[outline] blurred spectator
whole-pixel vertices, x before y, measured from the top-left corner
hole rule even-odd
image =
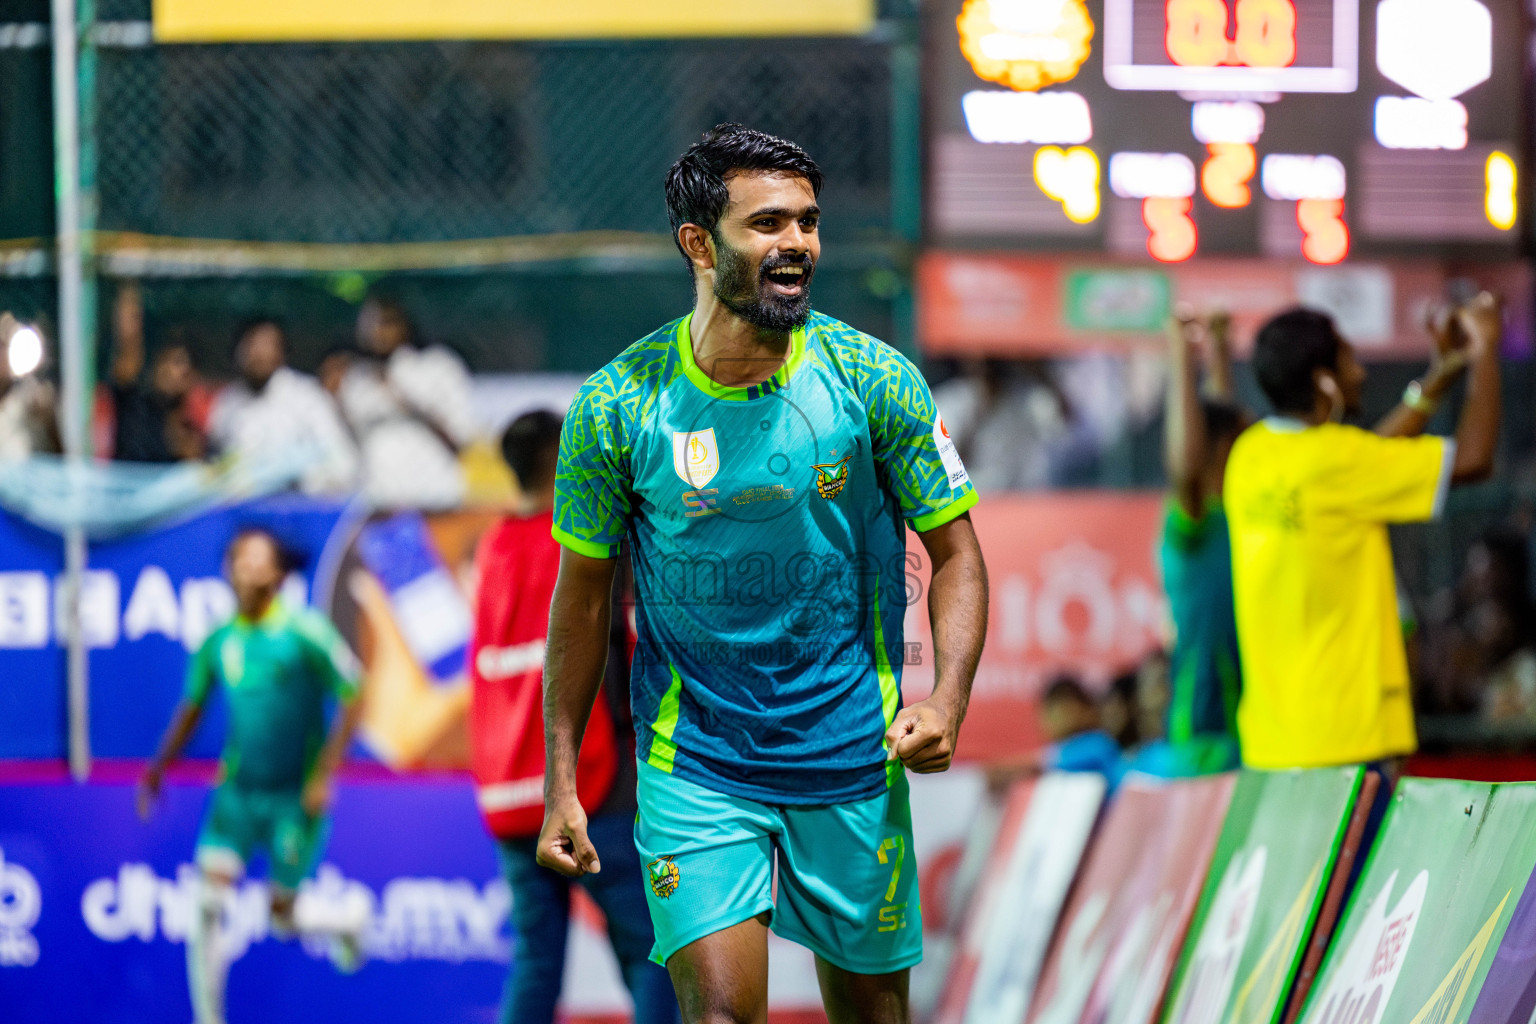
[[[286,336],[276,320],[261,318],[244,325],[237,334],[235,360],[242,379],[227,385],[216,397],[209,421],[209,437],[219,454],[247,458],[272,458],[286,452],[309,451],[314,457],[300,479],[302,489],[310,493],[340,494],[355,490],[358,472],[358,455],[332,399],[313,377],[287,367]]]
[[[481,813],[496,841],[504,874],[511,889],[516,944],[500,1017],[503,1024],[553,1024],[562,982],[573,885],[585,887],[606,915],[608,936],[635,1004],[635,1024],[675,1024],[679,1012],[667,970],[648,959],[655,938],[644,891],[643,869],[630,836],[636,816],[634,736],[628,705],[628,632],[622,617],[616,617],[610,640],[604,696],[593,708],[578,755],[577,792],[588,818],[589,835],[604,850],[604,870],[573,881],[537,865],[537,840],[543,818],[544,736],[542,693],[544,640],[562,549],[550,534],[561,417],[548,411],[520,415],[506,430],[501,447],[521,490],[521,508],[486,532],[476,556],[478,591],[471,659],[471,761]]]
[[[1233,443],[1246,425],[1247,416],[1234,404],[1227,314],[1216,312],[1202,325],[1183,311],[1169,322],[1170,364],[1166,404],[1165,460],[1170,488],[1160,548],[1160,561],[1174,627],[1166,737],[1175,762],[1185,766],[1178,774],[1200,774],[1230,770],[1239,764],[1236,719],[1241,686],[1228,525],[1222,499],[1224,474]],[[1204,395],[1199,393],[1197,332],[1205,335],[1210,368]]]
[[[1070,426],[1066,400],[1052,381],[1047,364],[1042,361],[1011,361],[992,358],[963,360],[960,374],[933,389],[935,402],[977,489],[985,491],[1042,489],[1051,483],[1052,449],[1066,440]]]
[[[0,461],[21,460],[36,454],[57,453],[62,450],[56,411],[56,393],[52,384],[40,378],[38,372],[42,362],[41,337],[35,329],[18,323],[10,313],[2,313],[0,317]]]
[[[403,308],[391,300],[371,297],[361,306],[356,329],[359,352],[339,378],[338,395],[344,414],[359,442],[362,454],[364,491],[375,504],[392,507],[447,508],[462,503],[466,482],[457,455],[477,434],[467,368],[457,355],[443,346],[420,347],[415,328]]]
[[[1112,737],[1123,752],[1135,748],[1140,741],[1138,725],[1138,672],[1133,670],[1119,675],[1112,679],[1108,690],[1100,703],[1100,717],[1103,730]]]
[[[164,345],[156,354],[145,380],[145,344],[141,295],[137,286],[129,283],[119,287],[114,305],[113,330],[115,344],[111,374],[111,384],[115,421],[113,457],[124,461],[160,463],[203,459],[208,445],[204,430],[206,418],[198,415],[199,406],[206,415],[206,399],[198,402],[199,381],[187,347],[179,344]]]
[[[1099,708],[1077,679],[1068,675],[1058,675],[1046,688],[1041,698],[1040,709],[1041,723],[1050,743],[1041,755],[1041,767],[1045,770],[1098,773],[1105,777],[1110,793],[1118,786],[1124,770],[1120,748],[1113,738],[1102,729]]]
[[[1421,668],[1425,680],[1427,704],[1436,710],[1454,712],[1480,711],[1491,723],[1536,725],[1536,610],[1531,601],[1529,554],[1525,536],[1510,527],[1498,527],[1483,534],[1469,549],[1466,565],[1454,590],[1438,598],[1427,626]]]
[[[1394,759],[1417,749],[1406,659],[1386,523],[1430,520],[1442,510],[1448,485],[1483,479],[1492,472],[1500,422],[1500,305],[1486,292],[1462,308],[1437,315],[1432,326],[1437,356],[1425,381],[1411,384],[1399,405],[1371,432],[1339,422],[1357,410],[1366,373],[1328,315],[1300,308],[1273,317],[1257,335],[1253,364],[1260,385],[1278,414],[1244,432],[1232,449],[1225,479],[1244,690],[1238,716],[1243,761],[1257,768],[1288,768],[1369,762],[1390,779],[1397,773]],[[1439,400],[1469,362],[1472,372],[1455,439],[1420,436]]]

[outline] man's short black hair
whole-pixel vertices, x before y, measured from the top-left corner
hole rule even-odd
[[[1279,414],[1310,414],[1315,404],[1314,371],[1319,370],[1338,371],[1341,339],[1332,318],[1324,312],[1299,307],[1282,312],[1271,319],[1257,333],[1253,357],[1253,368],[1261,388]]]
[[[549,410],[538,410],[521,415],[512,421],[503,433],[501,440],[501,451],[522,490],[529,491],[546,485],[555,472],[562,418]]]
[[[226,566],[232,561],[237,548],[248,539],[259,538],[265,539],[268,543],[280,573],[285,577],[299,567],[299,560],[294,552],[272,531],[265,527],[252,525],[239,528],[225,549],[225,560]]]
[[[1247,425],[1246,418],[1242,410],[1232,403],[1218,399],[1202,398],[1199,402],[1204,423],[1205,435],[1208,444],[1217,444],[1235,439]]]
[[[810,184],[814,195],[819,196],[823,181],[822,171],[806,152],[794,143],[735,123],[722,123],[709,130],[676,161],[666,176],[665,194],[674,242],[692,270],[692,264],[678,239],[678,231],[684,223],[694,223],[714,234],[729,197],[726,179],[732,172],[773,171],[785,172],[805,177]]]
[[[1065,702],[1074,702],[1084,706],[1094,706],[1094,702],[1080,681],[1072,675],[1063,673],[1054,677],[1044,690],[1041,700],[1042,705],[1049,705]]]

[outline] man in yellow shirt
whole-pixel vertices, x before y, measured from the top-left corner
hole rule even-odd
[[[1225,502],[1230,524],[1235,604],[1244,686],[1237,718],[1243,761],[1252,767],[1273,769],[1387,761],[1414,752],[1417,744],[1386,524],[1428,520],[1440,513],[1449,485],[1485,479],[1492,471],[1500,417],[1499,341],[1502,321],[1497,300],[1485,292],[1469,304],[1435,318],[1436,358],[1427,377],[1410,385],[1401,404],[1372,432],[1339,422],[1357,410],[1366,372],[1327,315],[1302,308],[1281,313],[1259,330],[1253,361],[1255,373],[1277,415],[1246,430],[1232,448],[1225,476]],[[1420,434],[1454,379],[1469,366],[1469,385],[1454,440]]]

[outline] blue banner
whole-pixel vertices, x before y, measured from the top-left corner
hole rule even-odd
[[[492,844],[483,831],[468,782],[437,779],[343,785],[339,792],[333,835],[316,880],[310,883],[324,899],[366,900],[372,911],[365,941],[370,959],[357,975],[339,976],[320,949],[270,937],[265,889],[257,880],[243,884],[230,915],[234,960],[228,988],[228,1019],[235,1024],[252,1021],[491,1022],[507,968],[509,895],[496,873]],[[155,819],[147,826],[137,819],[129,786],[0,786],[0,1019],[35,1024],[153,1024],[191,1020],[183,947],[193,892],[192,854],[207,791],[197,787],[169,786]]]
[[[317,572],[324,572],[328,549],[344,507],[294,495],[217,509],[174,525],[123,538],[91,542],[82,594],[82,624],[90,654],[92,751],[103,758],[150,756],[180,694],[188,652],[233,612],[233,596],[222,576],[222,557],[229,540],[243,527],[269,528],[301,561],[290,598],[305,602]],[[0,759],[58,758],[66,755],[65,660],[55,613],[58,579],[63,567],[62,539],[0,512]],[[188,753],[195,757],[216,757],[222,735],[222,709],[216,702]]]

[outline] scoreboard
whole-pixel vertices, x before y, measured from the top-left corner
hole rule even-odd
[[[1198,255],[1258,255],[1333,264],[1355,255],[1503,259],[1524,254],[1525,125],[1524,78],[1530,35],[1519,0],[939,0],[926,6],[927,239],[937,245],[1106,252],[1178,263]]]

